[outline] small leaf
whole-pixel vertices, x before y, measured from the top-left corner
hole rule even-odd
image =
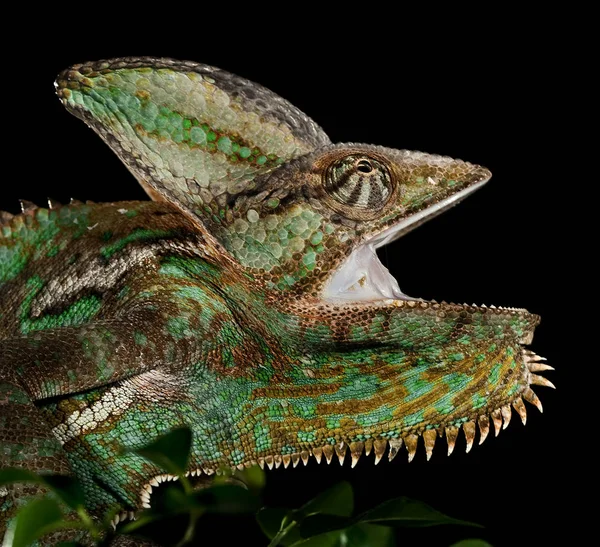
[[[371,524],[358,524],[342,532],[345,536],[345,542],[343,545],[347,547],[393,547],[396,545],[394,536],[394,532],[392,528],[386,526],[382,526]]]
[[[162,486],[153,498],[152,509],[161,516],[175,515],[185,513],[192,513],[198,516],[203,513],[228,514],[256,513],[260,506],[259,498],[252,492],[248,491],[245,487],[228,484],[220,485],[188,493],[176,482]]]
[[[477,527],[483,527],[477,524],[452,518],[434,509],[423,502],[404,497],[400,497],[385,502],[378,506],[364,513],[356,518],[356,522],[377,523],[393,526],[410,527],[424,527],[448,524]]]
[[[480,525],[448,517],[422,502],[403,497],[399,497],[385,502],[373,509],[353,518],[343,517],[319,513],[306,517],[300,525],[300,532],[302,537],[306,538],[332,531],[348,528],[354,524],[363,523],[370,523],[398,527],[426,527],[447,524],[480,527]]]
[[[179,487],[173,484],[174,485],[169,485],[165,488],[161,504],[155,507],[162,516],[193,512],[202,510],[201,505],[197,503],[194,497],[188,495]]]
[[[0,486],[2,486],[17,482],[30,482],[40,484],[45,484],[43,477],[37,474],[22,468],[2,468],[0,471]]]
[[[55,492],[65,504],[73,509],[77,509],[85,506],[85,500],[83,490],[79,482],[73,478],[68,476],[55,474],[53,475],[45,475],[43,478],[45,482],[51,490]]]
[[[263,507],[258,513],[256,517],[260,527],[267,537],[272,540],[285,526],[291,522],[290,518],[292,511],[281,508],[271,508]],[[302,540],[297,527],[293,527],[279,543],[280,545],[288,546]]]
[[[301,541],[316,534],[300,535],[299,526],[301,526],[304,520],[313,516],[326,519],[329,515],[337,516],[336,525],[341,518],[346,523],[353,523],[347,517],[353,512],[353,493],[351,485],[347,482],[343,481],[324,491],[297,510],[262,508],[257,515],[257,519],[264,533],[271,539],[275,538],[280,532],[294,523],[278,543],[285,546]],[[330,531],[327,528],[317,533]],[[323,538],[329,541],[331,538]],[[333,529],[338,529],[335,525]],[[327,523],[326,527],[331,525]]]
[[[119,533],[127,535],[134,533],[138,533],[140,529],[141,529],[153,523],[162,518],[160,516],[150,511],[145,511],[136,517],[136,520],[130,521],[123,525],[119,529]]]
[[[306,539],[302,539],[290,545],[290,547],[345,547],[345,531],[339,529],[338,531],[330,532]]]
[[[322,534],[294,543],[291,547],[395,547],[393,530],[389,527],[367,524],[358,524],[345,529],[330,532]]]
[[[17,515],[14,527],[14,534],[12,543],[12,547],[28,547],[37,539],[53,531],[62,528],[64,524],[72,528],[72,523],[63,522],[63,515],[58,501],[49,498],[33,499],[19,511]]]
[[[65,504],[73,509],[77,509],[85,505],[84,495],[83,490],[77,479],[66,475],[52,474],[39,475],[25,469],[15,468],[5,468],[0,470],[0,486],[16,482],[25,482],[38,484],[47,488],[55,493]]]
[[[299,520],[304,517],[312,514],[321,513],[346,517],[351,516],[353,509],[353,493],[352,486],[346,481],[342,481],[323,492],[305,504],[299,509],[294,512],[294,519]]]
[[[196,505],[193,499],[188,498],[181,481],[170,481],[160,485],[160,487],[152,492],[151,507],[151,511],[161,516],[175,515],[188,512]]]
[[[485,541],[480,539],[465,539],[453,544],[451,547],[492,547],[492,545]]]
[[[188,427],[175,429],[142,448],[136,449],[135,452],[163,469],[169,473],[176,475],[184,475],[188,462],[191,448],[192,436],[191,431]]]
[[[237,477],[251,490],[260,491],[264,488],[266,480],[266,475],[264,471],[257,465],[247,468],[241,471],[236,471],[233,475]]]

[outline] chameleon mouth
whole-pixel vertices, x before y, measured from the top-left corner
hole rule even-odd
[[[375,302],[385,300],[422,300],[407,295],[402,292],[397,281],[380,261],[375,250],[382,247],[404,235],[413,229],[455,205],[487,182],[487,178],[473,184],[426,208],[404,219],[392,226],[375,235],[357,247],[330,278],[323,289],[323,299],[332,302]]]

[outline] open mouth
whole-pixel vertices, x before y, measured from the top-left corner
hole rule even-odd
[[[397,239],[426,221],[455,205],[487,182],[487,178],[471,185],[402,220],[396,224],[373,236],[356,248],[331,277],[325,286],[323,292],[323,298],[328,301],[365,302],[374,302],[384,300],[421,300],[405,295],[401,290],[398,282],[380,261],[375,250]]]

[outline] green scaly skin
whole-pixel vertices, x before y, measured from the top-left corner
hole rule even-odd
[[[540,319],[526,311],[410,300],[393,287],[375,295],[368,292],[376,270],[350,268],[358,273],[342,295],[331,289],[334,277],[360,250],[403,234],[484,184],[491,174],[482,167],[444,157],[359,144],[333,145],[317,125],[290,104],[260,86],[202,64],[135,57],[74,67],[58,76],[57,92],[64,105],[98,132],[134,174],[154,201],[30,208],[19,216],[0,215],[0,417],[1,465],[75,474],[84,485],[89,510],[97,516],[112,508],[133,513],[149,503],[149,485],[160,482],[161,470],[122,448],[139,447],[177,426],[188,425],[194,436],[190,473],[208,475],[223,467],[295,465],[312,457],[343,460],[349,448],[353,466],[361,455],[373,451],[378,462],[388,447],[390,460],[404,443],[412,460],[421,436],[429,458],[437,435],[446,434],[450,453],[461,427],[471,448],[478,423],[483,441],[492,418],[497,430],[509,423],[512,405],[524,419],[523,398],[540,405],[529,384],[550,385],[534,372],[550,368],[526,348]],[[36,490],[17,486],[3,495],[3,524]]]

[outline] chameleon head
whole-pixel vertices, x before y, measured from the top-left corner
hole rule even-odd
[[[362,453],[374,451],[378,462],[388,446],[391,459],[404,442],[412,459],[421,436],[429,458],[437,435],[445,433],[451,453],[460,427],[464,432],[469,451],[479,424],[481,441],[487,436],[491,417],[497,432],[509,423],[512,406],[525,421],[523,398],[542,408],[529,384],[552,385],[534,372],[550,369],[536,355],[522,347],[530,342],[539,318],[523,310],[429,302],[408,298],[377,258],[376,250],[453,205],[486,183],[490,176],[488,169],[446,157],[360,144],[334,145],[313,121],[290,104],[260,86],[209,66],[166,59],[128,58],[76,66],[58,76],[58,95],[70,111],[82,118],[111,146],[153,199],[170,202],[195,223],[207,242],[202,259],[213,259],[221,268],[218,281],[238,279],[218,291],[236,305],[231,321],[244,316],[235,364],[220,376],[208,366],[201,370],[205,380],[191,385],[187,394],[198,411],[188,420],[199,440],[192,466],[212,473],[221,465],[242,466],[257,462],[271,466],[337,454],[341,462],[349,446],[354,465]],[[250,338],[257,350],[255,363],[243,349]],[[222,391],[211,400],[204,391],[209,384]],[[219,418],[218,430],[206,418],[209,403],[211,415]]]
[[[490,177],[489,171],[482,167],[446,157],[361,144],[344,144],[327,146],[278,168],[264,176],[257,182],[255,194],[239,196],[234,205],[229,223],[220,233],[221,240],[243,265],[252,270],[255,276],[265,278],[269,287],[295,299],[356,302],[377,301],[389,299],[409,299],[400,289],[396,281],[377,258],[376,249],[390,242],[453,205],[483,185]]]

